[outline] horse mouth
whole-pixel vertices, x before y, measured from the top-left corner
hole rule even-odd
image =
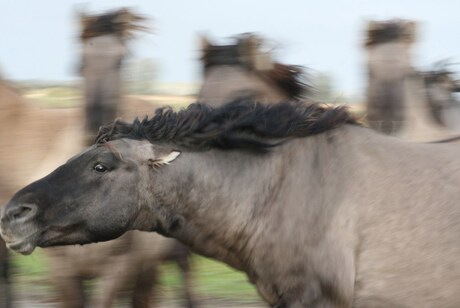
[[[19,253],[23,255],[29,255],[35,250],[36,246],[36,245],[31,237],[32,236],[29,236],[22,239],[15,241],[9,241],[11,242],[6,241],[6,246],[11,250],[17,253]]]
[[[32,253],[37,245],[37,240],[40,232],[36,230],[29,230],[29,232],[15,232],[9,228],[4,228],[3,225],[0,229],[0,234],[6,244],[7,248],[13,251],[24,255],[28,255]],[[27,235],[22,235],[25,233]]]

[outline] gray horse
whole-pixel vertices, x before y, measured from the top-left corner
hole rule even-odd
[[[252,33],[246,33],[235,36],[235,43],[227,45],[215,45],[208,39],[202,36],[201,45],[201,58],[203,70],[203,82],[198,95],[198,100],[215,106],[219,106],[238,97],[251,97],[263,103],[277,103],[284,100],[293,99],[301,99],[309,92],[310,88],[306,81],[306,74],[301,66],[282,64],[273,60],[271,50],[262,50],[266,44],[264,39]]]
[[[460,242],[460,213],[458,184],[460,180],[459,147],[447,144],[440,145],[408,143],[359,126],[345,109],[286,103],[265,106],[246,101],[237,101],[215,109],[199,103],[179,112],[161,108],[153,118],[130,124],[118,121],[102,129],[95,144],[44,178],[29,185],[15,194],[6,206],[1,219],[1,233],[10,248],[26,255],[36,248],[111,240],[132,229],[157,232],[179,239],[200,253],[223,261],[246,272],[268,304],[278,307],[460,307]]]
[[[428,91],[433,90],[426,87],[425,75],[414,70],[412,63],[412,50],[416,37],[416,22],[401,20],[391,20],[382,22],[370,22],[367,29],[367,36],[365,45],[367,54],[368,77],[367,100],[367,115],[370,126],[378,131],[414,141],[431,141],[455,136],[459,134],[440,121],[438,109],[433,108],[433,98]]]

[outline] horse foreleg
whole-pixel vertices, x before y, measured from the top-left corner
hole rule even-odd
[[[153,264],[143,268],[138,272],[138,276],[135,282],[132,297],[132,308],[146,308],[150,307],[150,303],[152,296],[153,287],[157,281],[158,275],[157,264],[154,262],[151,263]]]
[[[189,254],[183,256],[177,260],[176,261],[180,269],[181,274],[182,278],[183,291],[185,302],[185,307],[189,308],[193,308],[194,307],[194,303],[193,296],[191,291],[192,287],[192,285],[189,260]]]
[[[77,277],[55,277],[54,281],[59,294],[60,302],[60,307],[67,308],[85,308],[85,297],[83,285],[83,281]]]

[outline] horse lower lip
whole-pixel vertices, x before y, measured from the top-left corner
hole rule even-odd
[[[29,242],[21,241],[15,241],[17,242],[13,242],[7,243],[7,247],[12,250],[23,255],[27,255],[31,254],[34,250],[35,249],[35,245]]]

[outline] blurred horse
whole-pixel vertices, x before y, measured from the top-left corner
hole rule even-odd
[[[69,129],[75,122],[75,110],[63,109],[53,110],[41,108],[23,99],[19,92],[7,82],[0,79],[0,200],[0,205],[4,204],[10,194],[29,181],[38,178],[53,168],[58,164],[65,161],[69,152],[63,152],[61,159],[37,176],[32,176],[41,166],[41,162],[46,162],[50,153],[54,151],[60,152],[61,148],[55,140],[61,140],[61,136],[67,133]],[[12,292],[10,286],[8,255],[4,249],[4,244],[1,240],[0,245],[1,278],[0,283],[0,307],[12,307]],[[72,146],[73,152],[78,151],[81,147]],[[7,127],[14,127],[8,130]]]
[[[365,45],[367,53],[368,77],[367,100],[367,113],[369,125],[378,131],[416,141],[432,141],[437,139],[448,138],[457,134],[447,126],[445,122],[441,120],[439,104],[445,104],[445,101],[437,100],[432,94],[434,86],[439,90],[439,83],[433,83],[431,79],[425,79],[426,75],[415,71],[412,65],[412,47],[415,40],[416,25],[413,21],[395,20],[381,22],[372,21],[368,24],[366,41]],[[446,96],[451,94],[447,91]]]
[[[118,108],[120,104],[122,91],[121,68],[128,51],[126,43],[129,38],[133,37],[135,30],[148,30],[142,24],[145,20],[145,18],[126,9],[120,9],[100,15],[89,16],[85,14],[81,13],[80,19],[82,28],[80,37],[82,45],[82,58],[80,68],[80,72],[83,76],[84,84],[86,133],[89,138],[93,138],[102,124],[112,121],[118,114]]]
[[[454,75],[452,71],[448,69],[446,63],[438,63],[433,70],[422,72],[420,73],[423,78],[426,90],[427,102],[436,121],[443,126],[451,127],[458,130],[460,124],[459,109],[460,104],[457,100],[454,94],[456,92],[460,92],[460,83],[454,79]]]
[[[12,293],[11,295],[10,280],[9,255],[4,241],[0,238],[0,308],[6,308],[11,307]],[[0,122],[10,115],[4,115],[4,110],[8,110],[8,106],[16,95],[16,92],[0,79]],[[2,205],[8,200],[4,199],[11,193],[8,186],[7,174],[3,168],[1,168],[0,177],[0,204]],[[2,153],[5,148],[4,139],[0,138],[0,153]],[[4,130],[0,130],[0,137],[1,135]]]
[[[189,288],[189,250],[177,241],[159,236],[134,232],[114,241],[82,247],[63,247],[46,251],[51,259],[52,273],[64,307],[111,307],[119,296],[131,298],[131,307],[149,307],[153,287],[157,279],[157,268],[161,261],[174,261],[179,265],[184,282],[184,291],[187,307],[193,306]],[[121,67],[127,52],[126,41],[133,36],[133,30],[147,30],[141,23],[146,19],[127,9],[121,9],[104,14],[92,16],[81,15],[82,30],[81,39],[83,45],[81,71],[84,80],[85,116],[85,144],[92,141],[100,126],[111,121],[120,114],[121,90]],[[98,284],[95,288],[98,292],[90,300],[84,289],[84,280],[97,278]],[[155,108],[148,104],[148,114]]]
[[[225,45],[215,45],[208,39],[202,36],[201,43],[201,59],[203,67],[203,82],[199,94],[198,100],[214,106],[219,106],[238,97],[250,97],[262,103],[277,103],[284,100],[295,100],[303,98],[307,94],[309,87],[306,82],[306,76],[302,67],[294,65],[286,65],[273,61],[270,50],[263,50],[265,43],[262,38],[254,34],[248,33],[235,36],[235,44]]]

